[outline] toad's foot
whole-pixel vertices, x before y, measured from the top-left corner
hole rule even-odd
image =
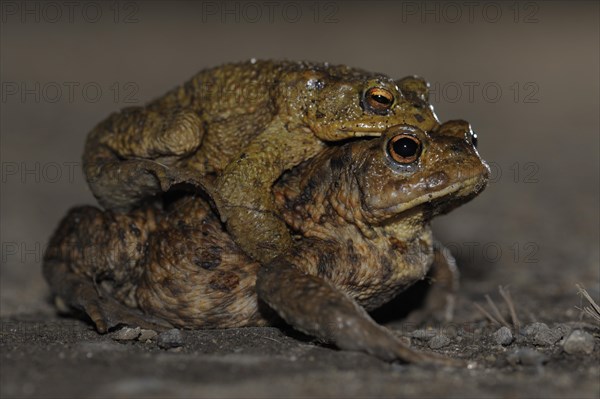
[[[58,299],[70,307],[83,312],[90,318],[95,325],[98,332],[105,333],[112,328],[123,325],[161,331],[174,327],[166,321],[147,315],[136,309],[130,308],[110,297],[104,297],[99,294],[97,289],[89,277],[78,275],[70,271],[64,263],[55,261],[48,261],[44,266],[44,272]]]
[[[163,331],[174,327],[166,321],[147,315],[136,309],[129,308],[112,298],[104,298],[94,297],[92,292],[88,292],[85,296],[78,299],[79,304],[94,323],[99,333],[106,333],[111,329],[118,326],[124,325],[132,327],[140,327],[144,329],[149,329],[157,331]]]

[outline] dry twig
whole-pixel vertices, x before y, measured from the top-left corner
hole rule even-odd
[[[473,303],[476,309],[492,322],[493,324],[502,325],[500,321],[497,320],[488,312],[480,305],[476,303]]]
[[[600,307],[589,294],[585,288],[578,284],[575,285],[578,289],[578,294],[584,297],[588,302],[590,306],[584,306],[583,309],[577,307],[577,309],[581,310],[586,314],[593,318],[596,322],[600,323]]]
[[[512,297],[509,290],[505,287],[499,286],[499,293],[503,298],[509,309],[510,314],[513,325],[518,332],[520,329],[520,322],[517,316],[516,311]]]
[[[506,287],[499,286],[499,292],[507,306],[511,317],[512,325],[503,317],[499,309],[489,295],[485,294],[485,298],[488,304],[491,309],[491,313],[477,303],[474,303],[475,308],[493,323],[501,326],[505,326],[508,328],[513,328],[518,331],[520,327],[520,322],[517,316],[515,306],[509,291]]]

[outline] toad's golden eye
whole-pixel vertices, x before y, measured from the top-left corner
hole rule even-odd
[[[363,103],[367,109],[377,114],[381,115],[385,115],[392,106],[394,102],[394,95],[388,90],[384,89],[380,87],[372,87],[366,91],[363,99]]]
[[[422,147],[421,142],[414,136],[403,134],[392,137],[389,141],[386,149],[393,160],[401,164],[409,164],[415,162],[420,156]]]
[[[378,87],[373,87],[366,91],[364,97],[363,102],[366,108],[378,114],[386,114],[391,107],[394,101],[394,97],[392,93],[385,89]]]

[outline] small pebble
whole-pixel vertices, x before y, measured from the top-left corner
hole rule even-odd
[[[456,338],[459,336],[458,327],[454,326],[451,325],[451,326],[442,329],[444,335],[452,339]]]
[[[504,346],[508,346],[512,343],[514,339],[511,330],[505,326],[503,326],[494,333],[493,336],[497,344]]]
[[[124,327],[114,333],[111,337],[113,340],[120,341],[126,341],[135,340],[140,335],[141,331],[140,327],[132,328],[128,327]]]
[[[144,329],[142,329],[140,334],[138,338],[137,339],[142,342],[145,342],[154,338],[158,335],[156,331],[152,330]]]
[[[534,335],[541,330],[548,330],[549,328],[547,324],[538,322],[535,322],[528,325],[524,327],[523,333],[528,336],[532,336]]]
[[[173,347],[175,348],[171,348],[167,349],[168,352],[172,352],[177,353],[182,352],[183,348],[181,347]]]
[[[420,340],[427,341],[434,337],[437,333],[433,330],[429,330],[419,329],[420,330],[416,330],[411,333],[411,337]]]
[[[507,360],[510,364],[514,366],[520,364],[526,366],[537,366],[541,365],[547,361],[547,357],[543,354],[533,349],[527,348],[518,348],[507,356]]]
[[[586,332],[581,330],[574,330],[568,337],[565,341],[563,345],[564,351],[570,354],[587,355],[591,354],[594,349],[594,340],[593,336]]]
[[[429,347],[432,349],[439,349],[444,347],[448,345],[451,341],[447,336],[443,335],[437,335],[435,336],[429,340]]]
[[[546,346],[552,346],[562,338],[561,332],[557,330],[547,328],[549,329],[542,329],[537,332],[533,337],[533,342],[535,345]]]
[[[554,330],[555,330],[560,333],[563,338],[566,337],[568,337],[572,331],[573,330],[572,327],[567,324],[561,323],[555,325]]]
[[[160,348],[165,349],[175,348],[180,347],[184,345],[184,338],[181,330],[175,329],[171,329],[162,333],[157,336],[157,343]]]

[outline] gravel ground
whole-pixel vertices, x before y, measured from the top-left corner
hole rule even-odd
[[[161,2],[83,3],[68,12],[66,3],[54,2],[56,9],[35,2],[3,2],[0,40],[2,91],[0,123],[2,170],[0,201],[1,238],[0,295],[0,397],[445,397],[539,397],[598,398],[600,394],[600,325],[577,309],[586,306],[575,285],[581,283],[598,303],[600,295],[599,177],[599,5],[595,2],[488,3],[469,9],[466,3],[364,2],[284,3],[269,16],[266,3],[256,2],[261,18],[241,2],[193,2],[168,6]],[[361,67],[398,77],[413,73],[426,77],[432,84],[432,101],[441,120],[464,118],[478,131],[481,155],[492,164],[492,182],[480,198],[433,223],[436,233],[458,258],[463,279],[454,324],[415,326],[402,322],[426,287],[417,287],[373,314],[417,348],[470,360],[469,368],[431,368],[385,363],[363,354],[344,352],[319,344],[291,330],[268,328],[173,332],[157,337],[146,331],[119,331],[99,336],[87,322],[55,314],[40,272],[40,261],[47,238],[70,206],[94,202],[79,169],[85,134],[108,113],[125,106],[140,105],[186,79],[201,68],[253,57],[318,60]],[[519,323],[516,327],[497,287],[508,287]],[[484,316],[479,307],[494,315],[486,294],[506,320],[505,328]]]

